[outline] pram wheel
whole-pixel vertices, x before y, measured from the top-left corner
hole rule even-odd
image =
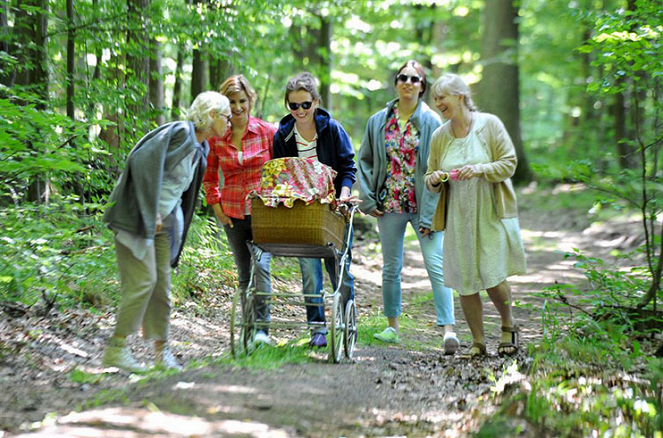
[[[244,291],[239,290],[235,292],[231,313],[230,332],[231,354],[235,357],[242,352],[247,352],[249,349],[256,331],[255,326],[256,313],[255,312],[254,298],[252,294],[248,294]],[[243,296],[245,297],[245,302],[243,306],[241,305]]]
[[[355,303],[352,299],[347,302],[345,309],[344,344],[346,357],[351,359],[353,355],[354,347],[356,343],[358,335],[357,328],[357,312]]]
[[[337,292],[334,296],[332,308],[330,347],[330,350],[328,359],[330,363],[339,363],[342,355],[342,346],[344,334],[343,324],[344,326],[343,312],[343,308],[341,294]]]

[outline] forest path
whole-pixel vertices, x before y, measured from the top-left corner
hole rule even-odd
[[[8,432],[4,436],[131,437],[211,437],[216,436],[249,437],[431,436],[450,437],[468,436],[494,409],[491,375],[498,377],[514,359],[498,357],[495,353],[500,334],[499,319],[492,304],[484,298],[489,357],[472,360],[462,354],[470,344],[469,333],[456,296],[456,329],[461,340],[461,353],[453,357],[444,356],[440,347],[442,334],[434,323],[434,308],[425,269],[416,242],[407,244],[403,277],[404,319],[410,319],[401,334],[401,344],[392,346],[357,344],[354,360],[335,365],[328,364],[324,353],[313,363],[289,364],[275,370],[244,369],[234,364],[210,365],[136,383],[122,374],[97,374],[104,344],[112,326],[112,315],[93,316],[84,312],[59,314],[56,321],[33,318],[10,318],[0,325],[7,346],[23,335],[16,357],[5,357],[0,364],[0,379],[5,395],[0,400],[0,427]],[[521,200],[521,226],[528,256],[528,274],[510,278],[524,345],[541,338],[541,299],[532,294],[557,281],[582,285],[584,276],[561,252],[579,248],[591,255],[602,255],[608,248],[633,244],[637,223],[617,222],[588,228],[586,217],[562,211],[550,212],[531,210]],[[175,350],[183,362],[221,354],[228,348],[229,291],[221,292],[220,304],[198,316],[186,307],[178,309],[173,320],[172,336]],[[381,257],[369,240],[357,240],[352,270],[357,279],[357,294],[360,317],[377,314],[381,304]],[[57,414],[32,426],[32,431],[18,436],[20,423],[41,420],[48,411]],[[520,367],[527,366],[526,345],[516,357]],[[77,369],[99,379],[72,378]],[[136,349],[139,358],[149,359],[145,344]],[[526,428],[522,436],[535,436],[537,432]],[[86,407],[80,413],[71,410],[82,404]]]

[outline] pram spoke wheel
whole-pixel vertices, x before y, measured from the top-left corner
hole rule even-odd
[[[342,355],[342,348],[344,333],[343,305],[342,304],[341,294],[337,292],[334,296],[332,308],[331,329],[329,360],[330,363],[339,363]]]
[[[248,293],[247,296],[242,315],[242,323],[240,333],[240,338],[244,351],[248,351],[251,347],[256,331],[255,323],[256,319],[255,300],[253,294]]]
[[[236,358],[239,352],[240,333],[242,321],[241,298],[242,294],[241,291],[235,291],[231,312],[230,323],[230,338],[231,354]]]
[[[347,358],[352,359],[354,348],[358,337],[357,326],[357,312],[355,303],[352,299],[347,302],[345,309],[344,340],[345,354]]]
[[[242,352],[246,352],[250,346],[252,340],[255,333],[255,310],[253,297],[250,295],[247,296],[246,292],[237,290],[233,299],[230,322],[230,336],[231,352],[234,358]],[[243,295],[245,298],[245,305],[242,306]]]

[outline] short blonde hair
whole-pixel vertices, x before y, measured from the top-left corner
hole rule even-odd
[[[436,98],[451,95],[459,95],[464,97],[463,101],[470,111],[476,111],[478,110],[471,96],[471,88],[463,81],[461,77],[455,74],[448,73],[442,76],[433,84],[432,88],[433,96]]]
[[[196,130],[200,132],[204,132],[210,129],[214,120],[210,115],[210,111],[215,111],[219,115],[230,110],[230,106],[228,98],[217,92],[211,91],[207,91],[199,94],[194,100],[187,112],[186,119],[194,124]]]

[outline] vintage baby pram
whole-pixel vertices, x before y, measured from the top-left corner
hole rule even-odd
[[[346,357],[351,358],[357,338],[357,312],[355,300],[342,296],[341,287],[346,262],[350,252],[350,240],[355,207],[351,205],[337,206],[332,183],[335,171],[315,160],[294,158],[270,160],[264,165],[260,193],[251,194],[253,241],[247,243],[252,249],[253,256],[251,282],[245,291],[238,290],[235,294],[231,315],[231,350],[234,355],[240,352],[250,352],[255,332],[261,328],[280,329],[312,328],[316,324],[327,329],[329,334],[329,362],[338,363],[342,358],[344,350]],[[315,298],[319,295],[304,295],[298,287],[296,291],[264,293],[255,289],[255,260],[262,256],[262,252],[268,252],[277,257],[333,258],[336,266],[335,290],[327,291],[323,288],[321,305],[329,311],[324,323],[306,323],[305,318],[297,321],[285,320],[267,322],[257,321],[255,305],[257,299],[264,299],[267,305],[286,305],[306,306],[305,298]]]

